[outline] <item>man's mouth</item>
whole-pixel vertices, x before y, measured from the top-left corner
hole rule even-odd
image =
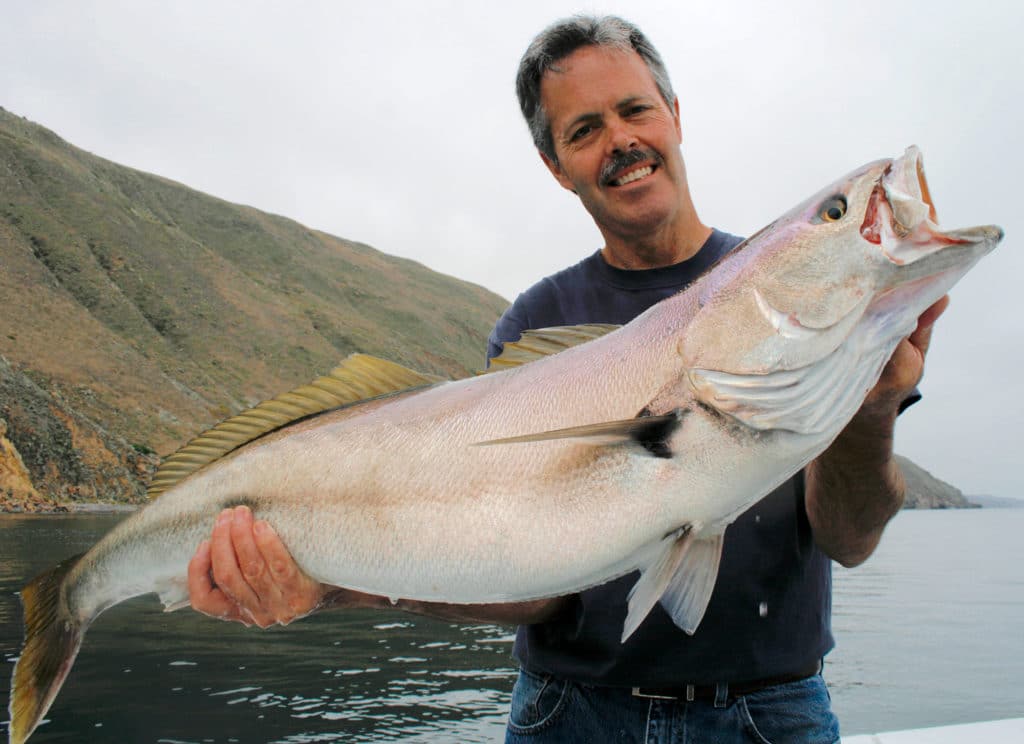
[[[623,186],[646,177],[653,173],[655,169],[655,165],[648,165],[631,171],[618,178],[612,180],[611,184],[615,186]]]
[[[599,175],[599,182],[605,186],[616,187],[621,187],[643,179],[654,173],[662,164],[662,160],[659,154],[651,148],[640,148],[615,153],[609,161],[605,162]]]

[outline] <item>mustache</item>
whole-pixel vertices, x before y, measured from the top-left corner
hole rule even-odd
[[[630,166],[646,161],[653,161],[657,165],[662,165],[664,159],[655,150],[647,148],[637,148],[615,153],[602,167],[600,173],[600,183],[609,183],[617,173]]]

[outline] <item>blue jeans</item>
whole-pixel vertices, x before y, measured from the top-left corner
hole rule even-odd
[[[720,686],[718,700],[696,701],[634,697],[629,689],[590,686],[521,670],[513,691],[510,715],[506,733],[506,744],[601,744],[605,742],[634,742],[642,744],[834,744],[839,741],[839,724],[831,710],[829,694],[821,674],[740,696],[728,696],[724,685]]]

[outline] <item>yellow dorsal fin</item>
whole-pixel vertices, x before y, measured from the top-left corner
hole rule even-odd
[[[505,343],[501,354],[491,359],[487,372],[491,372],[523,365],[542,357],[551,355],[600,337],[621,327],[613,324],[579,324],[581,325],[560,326],[524,331],[518,341]]]
[[[325,376],[262,403],[222,422],[193,439],[164,461],[154,476],[146,493],[153,499],[193,473],[241,446],[301,418],[343,406],[408,389],[442,381],[441,377],[417,372],[395,363],[364,354],[353,354]]]

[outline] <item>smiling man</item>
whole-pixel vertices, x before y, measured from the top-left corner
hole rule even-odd
[[[643,59],[637,53],[612,47],[585,46],[562,60],[541,78],[541,108],[549,122],[550,140],[541,151],[543,161],[562,186],[576,193],[599,227],[606,242],[602,252],[607,263],[627,270],[670,265],[690,257],[699,250],[711,231],[699,222],[689,195],[684,163],[680,152],[681,134],[677,101],[666,103]]]
[[[830,558],[849,566],[865,561],[903,500],[903,481],[891,451],[897,411],[914,395],[934,321],[946,306],[943,300],[923,315],[913,336],[903,341],[859,413],[823,455],[736,520],[727,533],[716,588],[699,628],[691,637],[657,606],[625,644],[619,641],[633,574],[573,596],[516,605],[450,606],[400,600],[398,607],[451,619],[520,623],[514,652],[522,668],[514,689],[507,733],[509,742],[760,742],[812,744],[838,742],[839,730],[820,671],[822,658],[833,646],[830,622]],[[741,239],[701,223],[691,197],[680,147],[682,139],[678,103],[659,55],[640,30],[618,18],[577,17],[554,24],[537,36],[521,60],[517,81],[518,100],[544,164],[563,187],[577,194],[599,229],[605,244],[579,263],[542,280],[519,296],[498,322],[487,344],[489,359],[528,328],[591,322],[624,323],[690,283]],[[389,600],[322,585],[301,574],[270,526],[240,507],[223,514],[190,565],[189,584],[193,607],[214,616],[267,626],[327,607],[390,606]]]
[[[834,645],[830,625],[830,558],[852,566],[868,558],[903,499],[903,482],[892,455],[893,428],[899,408],[913,398],[934,321],[946,305],[942,301],[926,313],[913,336],[903,342],[858,415],[826,453],[739,518],[727,532],[719,576],[707,613],[693,637],[683,632],[657,607],[624,645],[618,635],[634,575],[572,596],[542,623],[519,627],[515,650],[522,669],[514,691],[507,742],[621,741],[827,743],[838,741],[839,730],[820,671],[822,658]],[[655,303],[681,290],[741,240],[701,223],[691,197],[682,154],[679,106],[660,56],[639,29],[618,18],[577,17],[551,25],[534,40],[521,61],[516,85],[520,104],[543,162],[561,185],[577,194],[599,229],[605,245],[579,263],[542,280],[519,296],[498,322],[488,343],[491,358],[526,329],[587,322],[626,323]]]

